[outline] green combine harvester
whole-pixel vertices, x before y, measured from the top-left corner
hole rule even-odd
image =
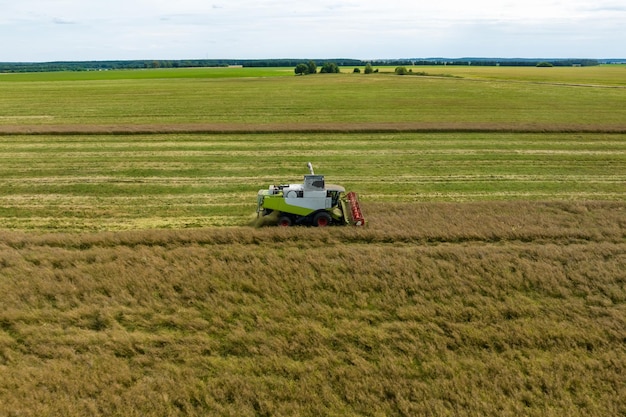
[[[312,165],[308,163],[310,174],[304,176],[303,184],[270,185],[268,189],[259,190],[257,197],[257,225],[276,224],[281,226],[302,225],[310,225],[321,227],[332,225],[348,225],[361,226],[365,224],[356,193],[352,192],[346,193],[345,188],[341,186],[325,184],[324,175],[315,175]]]

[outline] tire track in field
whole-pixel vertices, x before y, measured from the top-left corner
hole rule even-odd
[[[222,124],[218,123],[174,124],[88,125],[23,124],[19,125],[12,124],[0,125],[0,134],[7,135],[19,134],[38,135],[65,135],[110,134],[120,135],[127,134],[205,133],[217,134],[274,133],[369,133],[414,132],[420,133],[437,132],[481,132],[490,133],[494,132],[525,133],[626,133],[626,124],[608,125],[604,124],[596,125],[563,125],[551,123],[484,123],[462,122],[457,123],[401,122],[341,122],[337,123],[292,123],[240,124],[234,123]]]

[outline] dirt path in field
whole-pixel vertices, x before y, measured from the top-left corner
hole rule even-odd
[[[626,124],[612,125],[569,125],[547,124],[499,123],[469,123],[465,122],[453,123],[403,122],[394,123],[373,122],[340,122],[336,123],[272,123],[262,124],[246,123],[236,124],[232,123],[164,124],[93,125],[57,124],[17,125],[0,125],[0,134],[6,135],[13,134],[57,134],[61,135],[76,134],[152,134],[175,133],[210,133],[214,134],[227,133],[343,133],[412,132],[473,132],[552,133],[626,133]]]

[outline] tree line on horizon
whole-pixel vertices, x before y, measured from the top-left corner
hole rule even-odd
[[[220,59],[155,60],[117,60],[95,61],[66,61],[44,62],[0,62],[0,72],[8,73],[25,72],[80,71],[167,68],[218,67],[238,66],[247,67],[295,67],[301,64],[309,65],[312,61],[318,67],[322,68],[326,65],[334,64],[339,67],[344,66],[364,66],[368,64],[377,66],[444,65],[506,66],[536,66],[540,63],[548,63],[554,66],[592,66],[599,65],[600,61],[593,59],[549,59],[497,58],[430,58],[428,59],[398,59],[376,60],[342,59],[312,59],[308,60],[296,59],[258,59],[254,60]]]

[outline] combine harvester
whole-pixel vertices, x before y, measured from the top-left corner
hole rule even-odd
[[[258,226],[276,224],[281,226],[302,225],[311,225],[319,227],[324,227],[330,225],[347,225],[361,226],[365,224],[356,193],[352,192],[346,194],[344,186],[325,184],[324,175],[315,175],[312,165],[308,163],[310,174],[304,176],[304,184],[270,185],[268,189],[259,190],[257,198],[257,219],[255,223]]]

